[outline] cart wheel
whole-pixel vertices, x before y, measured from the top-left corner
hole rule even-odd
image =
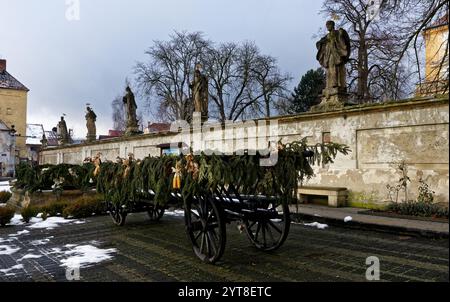
[[[252,244],[257,248],[264,251],[272,251],[277,249],[283,245],[288,235],[291,222],[289,208],[286,202],[280,205],[276,205],[275,202],[271,202],[265,207],[264,211],[258,210],[250,215],[248,219],[244,220],[245,228],[248,237]]]
[[[226,243],[226,228],[224,219],[224,215],[214,200],[209,198],[207,199],[202,198],[198,200],[192,200],[192,202],[186,202],[185,211],[185,218],[187,233],[190,240],[193,246],[193,250],[197,257],[204,262],[210,264],[216,263],[222,256],[224,252]]]
[[[120,206],[111,205],[109,208],[110,215],[115,225],[120,226],[124,226],[126,220],[127,212],[123,210]]]
[[[165,212],[165,208],[162,207],[158,205],[155,206],[150,208],[147,212],[151,221],[158,222],[163,216]]]

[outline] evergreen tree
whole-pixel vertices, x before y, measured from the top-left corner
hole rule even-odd
[[[300,82],[296,88],[295,88],[290,101],[289,112],[292,114],[305,112],[309,111],[311,107],[320,103],[320,96],[322,92],[326,85],[326,77],[325,73],[323,69],[320,68],[316,70],[309,70],[302,78]]]

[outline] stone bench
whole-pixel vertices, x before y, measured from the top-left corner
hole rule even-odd
[[[331,187],[309,186],[303,186],[298,189],[299,199],[301,203],[308,203],[310,196],[328,196],[328,206],[333,207],[340,207],[345,206],[348,196],[348,192],[347,188]]]

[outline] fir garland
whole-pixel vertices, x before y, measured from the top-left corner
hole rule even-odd
[[[308,146],[305,139],[285,145],[279,143],[278,154],[278,160],[274,166],[265,167],[260,165],[260,160],[266,158],[256,152],[256,155],[238,155],[228,156],[199,154],[201,155],[150,157],[140,160],[135,160],[131,157],[116,163],[106,162],[100,164],[100,172],[94,176],[96,167],[93,163],[86,163],[82,165],[70,165],[66,164],[56,165],[33,166],[29,164],[20,164],[17,168],[17,177],[16,187],[33,192],[39,190],[50,189],[55,179],[64,178],[64,189],[73,188],[83,190],[96,187],[98,192],[104,194],[106,200],[111,202],[117,206],[128,206],[132,208],[134,203],[144,200],[151,200],[158,205],[164,205],[173,199],[174,194],[181,194],[184,201],[192,197],[207,194],[215,194],[224,190],[230,190],[237,194],[248,195],[282,196],[291,200],[297,196],[298,185],[306,179],[311,178],[314,173],[311,166],[332,163],[339,153],[347,155],[350,151],[348,146],[332,143]],[[180,186],[174,189],[174,177],[181,177]],[[174,174],[174,167],[178,172]]]

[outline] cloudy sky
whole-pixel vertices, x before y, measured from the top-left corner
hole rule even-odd
[[[28,123],[41,123],[48,130],[55,126],[61,114],[66,113],[68,126],[74,129],[76,138],[86,136],[84,113],[86,103],[91,103],[98,115],[98,134],[105,134],[112,126],[110,102],[118,95],[123,93],[125,78],[133,79],[133,67],[137,62],[145,59],[144,51],[156,40],[165,40],[174,30],[201,31],[210,39],[216,42],[232,41],[237,42],[248,40],[255,41],[265,54],[269,54],[277,58],[282,69],[294,76],[293,87],[308,69],[317,68],[318,64],[315,60],[315,36],[325,21],[325,17],[319,14],[322,1],[300,0],[119,0],[80,0],[80,21],[69,21],[67,17],[68,3],[64,0],[0,0],[0,57],[8,60],[8,71],[30,89],[28,105]],[[78,0],[67,0],[69,3]]]

